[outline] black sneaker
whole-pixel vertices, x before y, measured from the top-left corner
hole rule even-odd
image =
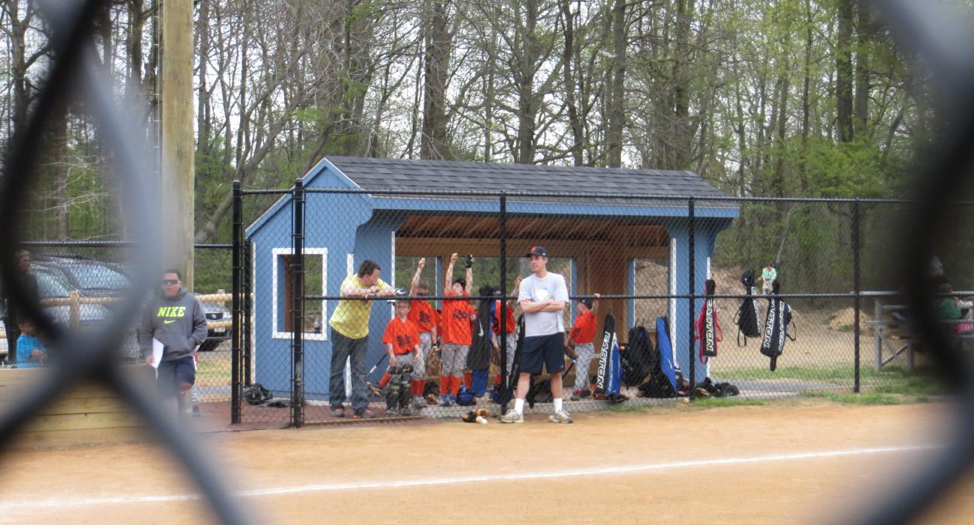
[[[331,410],[333,417],[338,418],[344,418],[345,416],[345,410],[343,407],[339,406],[340,407],[332,407]]]
[[[404,407],[400,409],[400,415],[405,416],[410,416],[413,414],[412,410],[408,407]]]

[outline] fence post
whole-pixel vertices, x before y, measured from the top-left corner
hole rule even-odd
[[[80,295],[77,290],[72,290],[69,295],[69,328],[77,328],[80,324]]]
[[[238,424],[240,420],[240,362],[241,346],[240,342],[242,337],[240,320],[241,316],[240,302],[241,288],[241,206],[241,189],[239,180],[234,180],[232,184],[232,306],[231,391],[231,424]]]
[[[500,285],[503,297],[500,307],[500,362],[501,386],[500,390],[502,402],[501,407],[501,414],[506,413],[508,407],[507,398],[507,393],[509,389],[510,378],[507,372],[507,326],[506,304],[507,300],[506,276],[506,192],[501,192],[500,199],[499,234],[500,240]]]
[[[303,382],[303,314],[304,284],[303,280],[304,208],[304,194],[303,183],[301,179],[296,179],[294,185],[292,210],[293,214],[292,247],[291,266],[292,270],[292,294],[293,298],[292,311],[292,375],[291,424],[295,427],[301,427],[303,423],[303,403],[304,399]]]
[[[695,366],[696,358],[694,352],[695,318],[694,320],[695,300],[695,199],[691,194],[688,199],[688,219],[689,223],[688,232],[689,237],[688,244],[688,256],[689,260],[688,269],[689,286],[688,311],[689,341],[689,378],[691,383],[691,387],[696,385],[697,381],[695,375]]]
[[[251,367],[252,359],[252,329],[251,325],[252,319],[252,300],[253,264],[251,244],[242,240],[243,256],[242,265],[247,270],[242,272],[242,288],[243,292],[242,335],[243,346],[241,356],[243,362],[242,367],[243,376],[242,383],[245,386],[250,386],[252,375]]]
[[[860,340],[861,284],[861,268],[860,264],[861,248],[860,223],[860,199],[856,198],[854,203],[853,214],[853,229],[854,271],[854,313],[855,317],[854,328],[854,392],[859,394],[861,385],[860,364]]]

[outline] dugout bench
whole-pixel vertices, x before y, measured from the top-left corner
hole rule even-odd
[[[881,297],[875,297],[874,319],[866,323],[873,328],[875,336],[875,367],[877,371],[902,355],[906,355],[906,371],[912,371],[915,365],[915,354],[917,349],[922,343],[912,326],[908,317],[909,306],[886,301]],[[974,332],[954,335],[960,342],[961,346],[965,351],[974,352]],[[956,320],[942,320],[941,323],[951,326],[972,323],[972,319],[960,319]],[[883,352],[884,348],[890,352],[889,357],[884,357]]]

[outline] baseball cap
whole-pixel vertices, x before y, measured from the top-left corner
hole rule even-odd
[[[525,257],[528,257],[532,255],[535,255],[543,257],[548,257],[548,252],[544,247],[540,246],[533,246]]]
[[[579,300],[579,303],[584,304],[587,308],[591,309],[593,305],[593,299],[589,298],[587,298]]]

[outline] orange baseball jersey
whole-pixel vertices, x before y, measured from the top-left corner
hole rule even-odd
[[[410,310],[408,314],[408,319],[415,323],[420,333],[431,332],[437,325],[437,313],[427,301],[423,300],[417,300],[412,302]]]
[[[596,328],[596,320],[591,310],[577,317],[573,326],[570,332],[571,340],[577,344],[583,344],[592,343],[594,339]]]
[[[388,322],[382,341],[384,344],[392,344],[394,353],[398,355],[406,354],[415,350],[415,347],[420,343],[419,332],[415,324],[408,320],[404,322],[397,317]]]
[[[499,335],[501,334],[501,301],[499,300],[495,302],[494,311],[493,333]],[[506,311],[506,333],[509,334],[516,332],[516,323],[514,319],[514,313],[512,308],[508,307],[504,307],[503,310]]]
[[[443,342],[462,345],[470,345],[472,341],[471,315],[476,314],[476,309],[465,300],[444,300],[441,319],[444,331],[443,336]],[[463,297],[469,296],[465,291]],[[451,291],[448,296],[454,295]]]

